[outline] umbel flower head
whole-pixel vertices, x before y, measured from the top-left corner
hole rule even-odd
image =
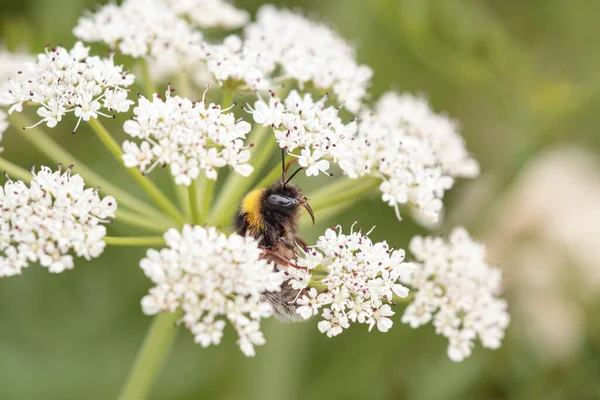
[[[0,89],[0,105],[9,107],[9,114],[15,111],[22,112],[24,102],[40,105],[36,113],[42,118],[37,124],[44,123],[49,127],[55,127],[66,113],[73,112],[78,119],[75,131],[82,120],[87,121],[100,115],[107,116],[101,109],[107,112],[127,112],[133,102],[127,99],[128,92],[125,88],[133,84],[134,76],[125,72],[122,66],[115,66],[111,55],[105,58],[89,55],[89,48],[78,41],[70,51],[60,46],[53,48],[47,47],[45,53],[39,54],[36,62],[25,63],[22,69],[14,76],[6,81]]]
[[[301,95],[293,89],[283,103],[273,92],[268,103],[261,98],[254,103],[254,109],[247,106],[252,115],[255,122],[264,126],[272,127],[279,146],[290,154],[298,158],[298,164],[306,169],[306,176],[315,176],[322,172],[327,174],[330,166],[328,158],[337,163],[342,169],[346,170],[352,167],[345,158],[351,151],[351,147],[358,125],[353,121],[345,125],[338,116],[339,110],[332,106],[326,107],[327,95],[315,102],[309,93]]]
[[[414,328],[432,322],[438,334],[449,339],[448,356],[454,361],[461,361],[471,355],[474,342],[478,337],[484,347],[494,349],[499,348],[509,321],[506,301],[499,297],[502,291],[501,271],[485,262],[485,247],[472,239],[464,228],[455,228],[446,242],[441,238],[416,236],[410,243],[410,250],[417,262],[413,273],[402,277],[401,281],[411,287],[414,298],[402,317],[402,321]]]
[[[228,37],[223,44],[206,46],[206,56],[208,68],[220,82],[229,80],[235,83],[241,83],[248,88],[260,90],[276,86],[276,82],[288,79],[296,80],[301,86],[308,85],[331,92],[344,107],[353,112],[359,111],[373,72],[369,67],[357,64],[355,50],[343,39],[325,25],[308,20],[301,15],[287,10],[280,10],[270,5],[265,5],[258,10],[255,22],[246,26],[243,39],[236,36]],[[279,68],[282,72],[273,75]]]
[[[71,175],[71,168],[62,173],[60,168],[53,173],[48,167],[42,167],[38,173],[33,172],[33,179],[29,187],[25,183],[8,179],[4,186],[0,188],[0,277],[20,274],[22,269],[28,266],[32,262],[38,262],[52,273],[59,273],[74,266],[72,253],[88,260],[97,257],[102,253],[105,246],[103,239],[106,234],[106,229],[102,224],[108,222],[107,218],[114,218],[117,205],[115,199],[109,195],[101,199],[95,189],[85,189],[83,179],[78,175]]]
[[[188,186],[198,177],[201,170],[211,180],[217,180],[217,169],[227,165],[242,176],[249,176],[253,169],[248,163],[251,151],[244,147],[244,140],[251,127],[246,121],[236,121],[235,116],[219,105],[206,103],[204,95],[200,102],[194,102],[178,96],[171,97],[168,89],[164,99],[155,94],[151,101],[142,96],[134,110],[135,118],[124,123],[124,131],[131,136],[142,140],[139,146],[136,142],[128,141],[123,142],[123,159],[127,167],[139,167],[142,172],[148,173],[158,164],[169,166],[176,183]]]
[[[367,175],[375,175],[382,179],[381,187],[382,199],[396,210],[396,215],[400,218],[399,205],[409,204],[427,224],[438,222],[443,205],[442,201],[445,191],[453,186],[455,177],[473,177],[479,173],[478,163],[468,155],[461,137],[454,122],[445,116],[434,113],[427,102],[421,98],[416,98],[409,94],[400,94],[389,92],[384,94],[377,104],[374,111],[365,111],[361,114],[357,138],[353,147],[355,168],[346,171],[351,178]]]
[[[409,275],[413,268],[411,264],[404,262],[404,251],[390,249],[386,242],[373,243],[361,230],[344,235],[340,226],[327,230],[314,247],[308,249],[303,257],[297,260],[297,264],[305,269],[289,267],[285,273],[293,288],[300,290],[310,286],[315,286],[297,297],[296,302],[299,306],[297,311],[303,318],[307,319],[320,312],[321,319],[318,323],[319,330],[331,337],[338,335],[353,323],[367,324],[370,330],[375,326],[382,332],[387,332],[392,326],[393,322],[389,317],[395,314],[390,305],[394,295],[403,298],[408,295],[408,289],[400,283],[400,279]]]
[[[167,247],[159,251],[151,249],[147,251],[147,257],[141,260],[140,265],[147,276],[156,284],[142,300],[143,312],[151,316],[160,312],[175,312],[179,307],[183,312],[182,321],[195,337],[195,341],[204,347],[220,343],[227,318],[238,333],[238,344],[245,355],[254,356],[254,346],[264,344],[265,340],[260,329],[260,320],[273,314],[272,306],[260,297],[266,291],[279,291],[282,283],[282,276],[275,272],[272,264],[261,258],[263,252],[255,239],[234,234],[227,236],[212,228],[185,225],[182,231],[171,229],[164,236]]]

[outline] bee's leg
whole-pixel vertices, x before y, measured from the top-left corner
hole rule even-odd
[[[290,261],[269,249],[265,248],[263,251],[266,258],[284,266],[290,267],[303,270],[307,270],[307,268],[305,267],[299,266]]]
[[[307,243],[302,239],[301,238],[296,236],[294,239],[295,242],[304,250],[306,250],[308,247]]]

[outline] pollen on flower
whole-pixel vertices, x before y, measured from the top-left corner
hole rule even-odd
[[[250,156],[250,150],[244,146],[244,141],[251,128],[250,123],[236,120],[234,114],[216,104],[207,104],[204,95],[200,102],[193,102],[188,99],[177,96],[171,97],[170,90],[166,90],[164,98],[155,94],[151,100],[141,96],[134,110],[134,118],[125,122],[124,131],[132,137],[142,141],[139,145],[133,141],[124,141],[123,146],[123,159],[126,167],[138,167],[144,173],[149,173],[156,165],[168,165],[177,184],[189,186],[193,180],[197,178],[202,171],[208,179],[217,180],[217,168],[228,166],[241,176],[249,176],[254,168],[248,163]]]
[[[37,62],[26,62],[20,71],[5,82],[0,89],[0,106],[10,106],[8,113],[21,112],[25,102],[38,105],[37,114],[41,119],[36,125],[44,123],[51,128],[56,126],[68,112],[73,112],[78,119],[75,131],[81,122],[102,116],[109,117],[106,113],[127,112],[133,101],[127,99],[128,92],[126,88],[133,84],[134,76],[124,71],[122,66],[116,66],[111,55],[107,57],[89,56],[89,48],[84,46],[81,42],[77,42],[71,50],[58,46],[54,48],[47,47],[44,53],[38,55]]]
[[[340,334],[352,324],[359,323],[368,325],[369,332],[375,325],[379,331],[386,332],[394,325],[390,317],[395,314],[390,305],[395,295],[402,298],[408,296],[408,289],[400,283],[400,279],[408,277],[414,267],[409,263],[404,262],[404,251],[391,249],[386,242],[373,243],[366,234],[352,229],[350,234],[343,234],[341,227],[335,227],[327,230],[318,240],[317,244],[305,251],[304,256],[297,260],[297,265],[307,267],[306,271],[288,267],[288,273],[307,275],[299,279],[296,275],[294,281],[298,285],[292,287],[299,290],[310,286],[310,289],[296,300],[298,314],[306,319],[320,313],[322,320],[318,322],[318,329],[330,337]],[[317,279],[322,273],[326,276]]]
[[[357,130],[357,125],[355,121],[344,124],[338,114],[340,110],[332,106],[325,106],[327,95],[315,102],[309,93],[301,95],[294,89],[283,102],[278,97],[271,95],[268,102],[260,98],[254,105],[254,109],[247,105],[247,110],[251,113],[255,122],[264,126],[272,127],[279,146],[293,156],[298,158],[299,165],[305,168],[307,176],[315,176],[321,173],[329,174],[330,164],[328,160],[333,160],[344,170],[355,167],[347,161],[347,154],[351,153],[352,140]],[[299,154],[294,154],[294,150],[299,150]]]
[[[365,111],[360,115],[358,131],[353,148],[353,160],[351,164],[360,167],[344,171],[352,178],[368,175],[375,175],[382,179],[380,190],[384,201],[394,208],[400,220],[399,206],[406,204],[427,224],[436,224],[439,220],[443,205],[442,200],[445,192],[453,186],[455,177],[472,177],[478,174],[478,163],[468,155],[462,138],[457,131],[455,123],[447,117],[434,113],[426,101],[407,94],[400,95],[392,92],[385,93],[377,104],[374,111]]]
[[[53,172],[47,167],[41,167],[40,172],[34,173],[29,187],[21,181],[8,180],[0,190],[0,277],[17,275],[32,262],[38,262],[52,273],[59,273],[74,266],[73,255],[89,260],[97,257],[102,253],[105,246],[103,239],[106,234],[106,229],[102,224],[108,222],[108,218],[114,218],[117,205],[114,197],[108,196],[101,199],[93,188],[84,189],[84,180],[78,175],[71,175],[71,170]]]
[[[510,319],[506,301],[500,297],[502,290],[502,275],[499,269],[488,265],[485,260],[486,252],[484,246],[474,241],[464,228],[457,228],[451,233],[448,242],[438,237],[414,237],[410,244],[410,250],[417,260],[413,273],[402,277],[401,281],[411,288],[414,298],[402,317],[402,321],[414,328],[431,322],[435,328],[436,332],[449,340],[448,357],[454,361],[461,361],[471,355],[475,340],[479,339],[484,347],[494,349],[499,348]]]
[[[263,252],[254,238],[241,236],[237,234],[225,235],[212,228],[185,225],[182,231],[171,229],[164,234],[167,246],[159,251],[151,249],[147,251],[147,257],[141,260],[140,265],[144,272],[155,284],[141,302],[144,313],[151,315],[161,312],[173,312],[179,308],[183,311],[182,323],[193,333],[196,342],[204,347],[220,343],[227,320],[232,324],[238,335],[238,344],[243,353],[248,356],[255,356],[254,345],[264,345],[265,340],[260,328],[260,320],[271,316],[273,312],[272,305],[260,297],[265,292],[279,291],[283,282],[280,274],[274,271],[273,264],[261,258]]]

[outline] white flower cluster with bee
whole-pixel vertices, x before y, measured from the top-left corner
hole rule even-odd
[[[300,290],[318,281],[319,290],[314,287],[309,289],[307,293],[300,295],[296,302],[299,306],[297,311],[303,318],[308,319],[320,313],[321,319],[318,323],[318,329],[330,337],[338,335],[354,323],[368,324],[370,330],[375,326],[382,332],[386,332],[391,328],[393,323],[390,317],[395,314],[390,305],[395,295],[404,299],[410,291],[400,283],[400,279],[409,275],[413,267],[410,263],[404,262],[405,251],[390,249],[386,242],[373,243],[368,236],[359,231],[344,235],[340,226],[335,229],[329,229],[318,240],[317,244],[305,252],[305,256],[296,261],[298,265],[306,270],[291,267],[287,269],[286,279],[292,278],[289,283],[294,288]]]
[[[402,317],[402,321],[414,328],[431,322],[435,328],[435,332],[449,339],[448,356],[454,361],[461,361],[471,355],[477,337],[485,348],[498,349],[510,320],[506,301],[500,297],[502,290],[502,275],[500,270],[487,264],[485,260],[486,252],[485,246],[474,241],[464,228],[456,228],[451,234],[448,241],[438,237],[414,237],[410,244],[410,250],[417,262],[413,273],[401,277],[402,282],[411,287],[414,298]]]
[[[133,101],[127,99],[128,93],[127,87],[133,84],[134,76],[124,71],[122,66],[115,66],[112,56],[101,58],[97,56],[89,56],[89,47],[85,47],[81,42],[77,42],[70,51],[60,46],[53,48],[46,48],[45,52],[38,55],[36,62],[26,62],[18,73],[6,81],[0,89],[0,106],[10,106],[8,113],[21,112],[25,102],[38,105],[37,114],[42,118],[38,123],[45,123],[49,127],[55,127],[65,114],[73,112],[78,119],[76,131],[81,120],[88,121],[92,118],[97,119],[99,115],[109,117],[104,112],[127,112]]]
[[[455,124],[448,117],[434,113],[424,99],[416,98],[409,94],[399,94],[389,92],[384,94],[377,104],[374,111],[364,111],[361,115],[352,163],[358,167],[347,171],[348,175],[353,178],[370,174],[381,178],[382,199],[396,210],[396,215],[400,218],[399,205],[409,204],[427,223],[438,223],[443,206],[442,200],[445,192],[454,185],[454,177],[471,177],[477,175],[479,170],[477,162],[468,155],[462,138],[456,130]]]
[[[100,199],[96,190],[89,188],[85,189],[83,179],[78,175],[71,175],[70,167],[64,173],[60,170],[53,172],[49,167],[41,167],[40,171],[34,174],[29,187],[21,181],[8,180],[0,190],[0,277],[21,274],[22,269],[29,266],[30,262],[38,262],[52,273],[59,273],[74,266],[72,253],[87,260],[98,257],[103,251],[105,246],[103,239],[106,234],[106,229],[102,224],[108,222],[107,218],[114,218],[117,205],[116,201],[111,195]]]
[[[305,168],[307,176],[315,176],[322,172],[326,174],[330,167],[329,158],[345,170],[353,167],[346,162],[346,157],[357,129],[357,124],[353,121],[345,125],[338,116],[339,110],[332,106],[326,106],[327,96],[315,101],[309,93],[301,95],[294,89],[283,102],[273,94],[267,102],[261,98],[254,103],[254,108],[247,106],[248,110],[252,115],[255,122],[264,126],[272,127],[279,146],[290,154],[298,158],[299,165]],[[292,154],[298,148],[300,154]]]
[[[249,176],[254,168],[249,164],[250,152],[244,145],[244,140],[251,127],[249,123],[241,120],[237,121],[232,113],[225,112],[220,105],[207,104],[204,95],[201,101],[195,103],[186,98],[171,95],[168,89],[164,98],[155,94],[151,100],[141,96],[134,110],[134,118],[125,122],[124,131],[132,137],[142,141],[139,145],[133,141],[124,141],[123,146],[123,159],[126,167],[138,167],[143,173],[148,173],[157,165],[169,165],[176,183],[189,186],[202,170],[207,178],[213,180],[217,180],[217,169],[228,165],[237,173],[243,176]]]
[[[299,14],[286,10],[278,9],[270,5],[265,5],[258,10],[256,20],[245,27],[243,40],[236,36],[231,36],[222,44],[208,45],[206,49],[208,68],[219,81],[230,80],[240,82],[247,87],[257,90],[272,88],[281,80],[290,79],[296,80],[300,85],[311,85],[319,89],[329,90],[346,109],[357,113],[365,96],[373,71],[367,66],[357,64],[355,50],[342,38],[325,25],[311,21]],[[277,76],[272,75],[281,69]]]
[[[261,299],[261,295],[266,291],[279,291],[282,283],[282,276],[274,270],[273,265],[261,257],[263,252],[255,239],[234,234],[227,236],[212,228],[185,225],[182,231],[171,229],[164,234],[167,247],[160,250],[148,249],[146,258],[141,260],[140,265],[146,275],[156,284],[141,301],[144,313],[152,315],[162,312],[175,312],[179,307],[183,312],[182,321],[195,337],[195,341],[204,347],[220,343],[227,320],[232,324],[238,335],[238,344],[245,355],[255,356],[254,346],[264,344],[265,340],[260,328],[260,319],[272,316],[273,312],[271,304]]]

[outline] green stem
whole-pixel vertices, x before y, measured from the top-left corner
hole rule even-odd
[[[176,321],[180,318],[180,313],[161,313],[154,317],[152,324],[145,337],[141,348],[138,353],[133,367],[130,372],[124,387],[121,392],[118,398],[120,400],[141,400],[146,399],[151,390],[152,386],[162,367],[166,358],[170,352],[176,337],[177,331]]]
[[[112,237],[108,236],[103,239],[107,245],[120,246],[135,246],[144,247],[160,245],[164,245],[166,240],[161,236],[132,237]]]
[[[234,91],[230,89],[224,87],[222,90],[221,105],[222,109],[230,107],[233,103],[233,99]]]
[[[202,178],[202,185],[198,189],[198,193],[200,197],[199,208],[200,215],[202,221],[205,221],[209,213],[212,204],[214,191],[215,181],[208,179],[205,175]]]
[[[99,190],[116,198],[119,204],[131,209],[147,215],[159,217],[160,213],[153,207],[140,200],[112,183],[93,171],[59,145],[39,127],[35,127],[25,131],[22,136],[31,144],[37,148],[55,162],[65,165],[73,165],[76,172],[82,175],[87,184],[99,187]],[[21,113],[13,113],[9,118],[13,126],[20,127],[30,126],[34,124]]]
[[[185,218],[177,208],[151,181],[136,168],[125,168],[127,171],[146,192],[158,207],[182,226],[185,222]],[[123,153],[119,145],[101,123],[96,119],[90,119],[90,125],[99,138],[108,149],[120,165],[124,166],[122,158]]]
[[[173,184],[176,195],[179,205],[182,210],[185,217],[187,218],[191,218],[192,214],[191,206],[189,196],[188,188],[184,185],[180,185],[176,184],[174,179],[172,179]]]
[[[149,99],[152,99],[153,94],[156,93],[156,88],[152,79],[149,71],[148,62],[144,60],[140,64],[141,73],[142,77],[144,92],[145,96]]]
[[[281,164],[278,163],[262,180],[253,187],[253,190],[256,189],[264,188],[272,184],[276,181],[279,181],[282,173],[282,168]]]
[[[338,204],[344,201],[362,197],[380,185],[380,181],[372,176],[359,179],[351,179],[347,178],[341,179],[308,196],[309,202],[314,211],[327,208]]]
[[[139,215],[130,211],[123,209],[118,209],[116,212],[116,221],[125,223],[132,226],[143,228],[151,232],[163,233],[167,230],[173,226],[169,224],[161,223],[155,219],[151,219],[146,216]]]
[[[211,211],[207,221],[209,225],[218,226],[222,226],[228,223],[235,213],[242,198],[246,193],[254,181],[251,177],[244,177],[236,173],[231,172],[218,194],[215,206]],[[253,143],[255,151],[253,153],[250,162],[254,169],[254,174],[260,173],[262,169],[269,160],[276,143],[272,137],[270,128],[266,128],[261,126],[256,126],[248,137],[247,141],[248,145]]]
[[[191,210],[191,220],[194,225],[199,225],[201,222],[201,213],[199,201],[199,192],[198,188],[197,179],[192,180],[192,184],[188,187],[189,197],[189,202]]]
[[[5,159],[0,158],[0,170],[5,171],[9,176],[9,177],[17,179],[22,181],[27,182],[31,181],[32,177],[32,173],[29,171]]]

